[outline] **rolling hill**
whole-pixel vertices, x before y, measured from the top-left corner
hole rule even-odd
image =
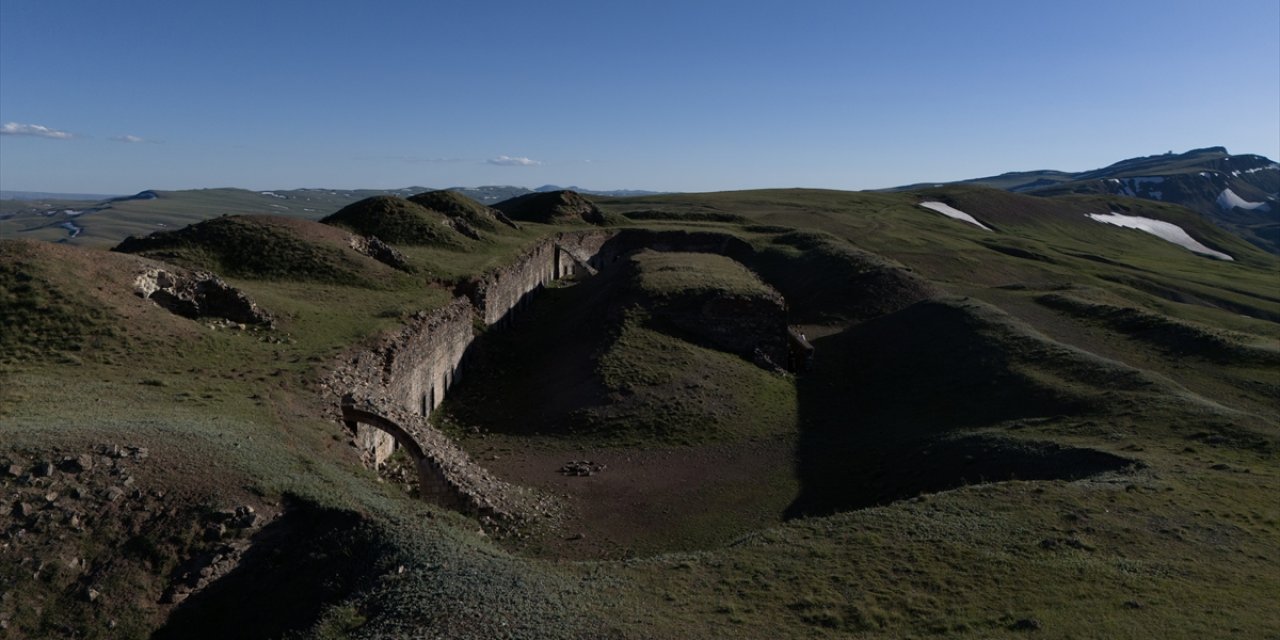
[[[161,193],[84,216],[85,246],[5,235],[0,250],[0,585],[0,625],[7,637],[156,638],[537,638],[1266,637],[1280,626],[1273,595],[1280,591],[1280,430],[1280,259],[1178,204],[1112,192],[1077,190],[1049,196],[967,183],[888,192],[789,189],[612,197],[546,192],[503,208],[511,226],[481,204],[446,194],[372,194],[328,225],[298,214],[306,202],[238,191]],[[157,231],[147,210],[182,201],[190,221]],[[270,322],[245,322],[206,302],[214,295],[263,311]],[[401,257],[402,269],[363,252],[373,236]],[[214,213],[234,199],[247,209],[277,201],[290,210]],[[93,246],[130,229],[144,229],[112,252]],[[447,225],[461,219],[481,234],[476,240]]]
[[[1073,173],[1052,170],[1013,172],[995,176],[965,180],[961,184],[975,184],[1040,196],[1071,194],[1102,194],[1130,196],[1181,205],[1199,213],[1209,220],[1272,253],[1280,253],[1280,164],[1265,157],[1254,155],[1231,155],[1224,147],[1210,147],[1179,154],[1170,153],[1124,160],[1100,169]],[[927,185],[910,185],[899,190],[919,189]]]

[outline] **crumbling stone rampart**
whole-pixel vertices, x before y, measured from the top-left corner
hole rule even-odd
[[[323,384],[341,421],[351,430],[353,439],[367,463],[377,466],[388,458],[398,443],[414,459],[423,496],[438,504],[499,521],[516,521],[549,511],[547,500],[497,480],[426,420],[464,372],[467,355],[476,337],[476,319],[488,327],[509,318],[539,289],[557,279],[593,273],[623,255],[642,248],[719,253],[736,259],[752,249],[746,242],[726,234],[596,231],[560,233],[539,243],[507,265],[475,279],[460,288],[461,295],[440,309],[416,314],[401,329],[385,335],[374,344],[348,353]],[[786,362],[784,323],[777,333],[781,352],[767,354],[777,362]],[[738,308],[701,310],[715,317],[734,316]]]
[[[324,383],[364,460],[372,466],[384,462],[399,444],[415,462],[423,497],[437,504],[500,521],[520,520],[549,510],[546,503],[529,492],[498,481],[426,420],[461,376],[464,362],[476,335],[475,319],[494,325],[510,315],[528,297],[551,280],[584,272],[611,235],[606,233],[561,234],[538,244],[510,264],[470,283],[467,297],[459,296],[441,309],[415,314],[401,329],[383,336],[374,344],[348,353]]]

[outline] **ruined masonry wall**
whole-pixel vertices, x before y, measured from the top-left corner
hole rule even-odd
[[[578,262],[591,263],[598,260],[603,247],[616,234],[609,232],[561,233],[541,243],[515,260],[512,264],[486,275],[475,283],[471,296],[486,325],[496,325],[526,301],[529,295],[553,280],[574,275],[578,271]]]
[[[403,341],[395,345],[385,361],[383,374],[386,398],[405,410],[426,417],[442,402],[447,391],[458,380],[462,360],[474,338],[471,306],[465,298],[457,298],[449,305],[428,315],[424,322]]]
[[[713,252],[731,254],[742,249],[726,236],[642,234],[626,237],[614,231],[563,233],[539,243],[508,265],[472,282],[465,297],[458,297],[441,309],[417,314],[398,331],[384,336],[376,346],[352,353],[333,372],[324,384],[345,413],[343,421],[355,429],[355,442],[365,460],[374,464],[384,461],[396,447],[395,430],[414,456],[424,494],[434,502],[499,519],[519,518],[520,513],[546,510],[518,489],[497,480],[425,420],[461,376],[467,353],[475,339],[474,321],[478,317],[491,326],[511,316],[530,295],[554,279],[576,275],[579,271],[597,269],[626,253],[630,245],[670,241],[669,251],[706,244]],[[368,408],[365,414],[353,407],[358,405]]]
[[[400,330],[383,338],[375,348],[355,353],[348,364],[334,373],[331,385],[339,395],[349,393],[358,398],[376,398],[390,403],[399,409],[426,418],[443,401],[448,391],[463,375],[463,361],[475,338],[474,319],[478,314],[488,326],[507,318],[529,296],[553,279],[574,275],[583,263],[594,261],[613,234],[604,231],[561,234],[537,244],[510,264],[478,280],[468,297],[458,297],[445,307],[416,315]],[[396,440],[384,430],[361,423],[355,429],[355,444],[366,460],[373,464],[384,462],[394,451]]]

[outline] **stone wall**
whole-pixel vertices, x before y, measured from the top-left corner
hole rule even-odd
[[[548,510],[544,500],[497,480],[426,420],[462,375],[465,358],[475,339],[475,319],[491,326],[510,316],[530,296],[553,279],[575,276],[590,268],[612,233],[585,232],[559,235],[541,242],[518,257],[513,263],[472,282],[466,292],[438,310],[416,313],[402,328],[381,337],[375,344],[348,353],[323,383],[363,459],[372,466],[383,463],[400,445],[414,461],[424,498],[438,504],[498,520],[522,519],[527,513],[541,513]]]
[[[443,400],[448,390],[458,379],[462,361],[474,338],[473,310],[466,298],[457,298],[448,305],[414,320],[411,330],[404,333],[403,339],[390,344],[383,354],[383,395],[403,409],[427,417]]]
[[[616,234],[612,232],[590,231],[584,232],[562,233],[541,242],[515,259],[512,263],[473,280],[464,287],[466,294],[471,300],[486,325],[493,325],[502,321],[528,301],[529,296],[553,280],[578,275],[589,267],[596,268],[603,248]]]
[[[728,234],[692,232],[606,231],[560,233],[537,244],[506,265],[460,287],[460,295],[443,308],[416,314],[399,330],[383,335],[374,345],[348,352],[323,384],[340,419],[352,430],[353,440],[368,464],[377,465],[391,455],[398,442],[414,460],[425,496],[438,504],[497,519],[520,519],[530,513],[546,513],[547,501],[497,480],[425,420],[464,373],[466,357],[475,339],[476,319],[491,327],[512,316],[537,291],[555,279],[589,274],[642,247],[670,251],[695,251],[721,254],[739,260],[752,252],[749,244]],[[785,310],[780,304],[763,316],[777,317],[779,340],[785,341]],[[742,308],[703,309],[716,318],[742,315]],[[770,357],[784,363],[787,358],[768,349]],[[754,325],[750,334],[760,333]]]

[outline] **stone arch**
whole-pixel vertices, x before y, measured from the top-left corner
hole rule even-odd
[[[360,424],[369,426],[391,435],[399,447],[403,448],[413,461],[418,475],[420,494],[424,499],[449,508],[460,508],[460,501],[457,491],[447,479],[443,470],[435,459],[427,454],[414,436],[397,422],[377,413],[344,403],[342,407],[342,416],[344,424],[354,433]]]

